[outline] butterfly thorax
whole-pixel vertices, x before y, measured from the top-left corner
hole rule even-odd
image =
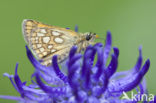
[[[81,52],[81,51],[86,49],[87,46],[94,43],[94,41],[96,34],[94,33],[89,32],[85,33],[80,33],[78,38],[80,39],[77,39],[76,43],[74,44],[78,46],[78,48],[77,52]]]

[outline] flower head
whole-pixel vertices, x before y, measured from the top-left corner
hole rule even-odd
[[[0,96],[0,98],[12,99],[23,102],[43,103],[108,103],[106,102],[113,103],[130,103],[135,102],[131,100],[119,99],[123,94],[123,92],[127,92],[136,89],[138,93],[142,94],[147,93],[146,88],[144,77],[148,70],[150,65],[150,61],[148,58],[142,67],[142,51],[140,46],[139,51],[139,56],[135,66],[131,69],[127,71],[120,72],[116,72],[118,65],[118,61],[119,51],[117,47],[113,47],[113,52],[111,55],[111,61],[107,66],[107,60],[110,54],[112,41],[111,34],[112,33],[108,32],[107,33],[105,45],[104,47],[102,43],[98,43],[94,45],[90,45],[86,48],[85,52],[81,54],[76,52],[77,50],[77,46],[73,46],[70,51],[68,59],[60,65],[57,62],[57,55],[53,56],[52,61],[52,65],[48,67],[41,65],[39,61],[36,60],[27,46],[26,47],[28,57],[35,69],[35,71],[32,75],[32,78],[36,78],[35,81],[32,79],[32,85],[26,85],[26,82],[22,82],[19,77],[17,72],[18,64],[17,62],[15,70],[15,75],[10,75],[6,73],[3,75],[8,77],[16,90],[20,93],[21,97],[5,96]],[[138,101],[137,97],[135,101],[136,103]],[[76,31],[78,30],[76,27]]]

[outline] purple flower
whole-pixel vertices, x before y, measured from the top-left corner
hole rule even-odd
[[[32,75],[32,84],[30,85],[26,85],[26,82],[22,82],[19,77],[17,71],[18,67],[18,63],[16,64],[15,73],[14,75],[10,75],[6,73],[3,75],[8,77],[15,88],[20,94],[20,97],[10,96],[0,96],[0,98],[16,100],[25,103],[25,102],[32,103],[135,103],[139,101],[139,95],[143,94],[147,94],[146,85],[144,77],[148,70],[150,65],[150,61],[148,58],[145,62],[142,67],[142,50],[140,46],[139,51],[139,56],[137,61],[134,67],[128,71],[116,72],[118,65],[118,61],[119,51],[117,47],[113,47],[113,52],[111,55],[111,60],[109,64],[107,60],[110,54],[112,41],[110,32],[107,32],[106,41],[104,46],[100,43],[93,45],[89,45],[85,50],[84,54],[76,53],[78,47],[73,46],[70,51],[68,59],[60,65],[58,65],[57,60],[57,55],[53,56],[52,61],[52,65],[48,67],[41,65],[40,62],[35,59],[32,54],[28,47],[26,45],[27,55],[35,69],[35,71]],[[124,92],[125,93],[129,91],[136,90],[138,94],[135,96],[135,100],[125,99],[120,99]],[[78,29],[76,27],[76,32]],[[33,79],[35,77],[35,82]]]

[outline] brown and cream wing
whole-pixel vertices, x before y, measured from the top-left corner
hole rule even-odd
[[[59,27],[55,26],[47,25],[48,24],[43,24],[43,23],[32,20],[26,19],[27,20],[23,20],[22,27],[23,34],[26,42],[28,43],[30,38],[30,34],[31,35],[33,30],[39,28],[45,28],[52,29],[56,29],[60,31],[68,32],[69,34],[68,35],[74,36],[78,36],[77,33],[71,30]]]
[[[42,60],[44,65],[49,65],[47,64],[51,63],[51,59],[53,55],[58,55],[58,62],[60,62],[64,60],[68,55],[70,48],[73,46],[77,39],[79,35],[75,32],[67,29],[53,26],[45,25],[47,24],[42,24],[42,23],[31,20],[24,20],[23,25],[23,30],[25,41],[27,42],[33,53],[37,58],[38,60]]]

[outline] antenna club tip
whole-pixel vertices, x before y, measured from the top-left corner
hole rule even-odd
[[[94,37],[99,38],[99,35],[95,34],[97,35]]]

